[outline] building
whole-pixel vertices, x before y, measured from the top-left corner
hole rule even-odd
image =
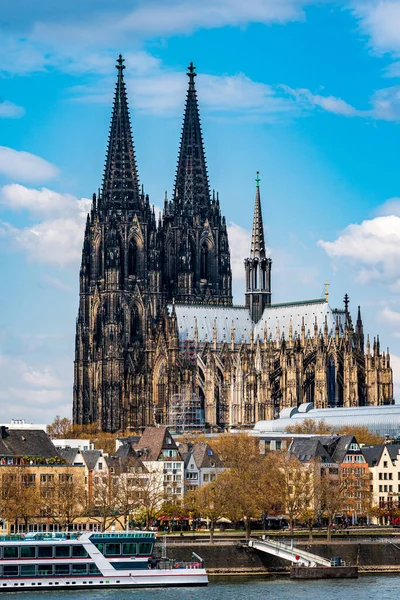
[[[139,441],[134,447],[137,455],[146,469],[148,481],[147,491],[154,497],[158,497],[158,503],[160,507],[164,500],[174,502],[183,499],[184,491],[184,461],[174,440],[167,427],[147,427],[144,431]]]
[[[185,462],[185,492],[198,490],[200,486],[211,482],[215,480],[216,476],[224,470],[223,464],[219,457],[207,442],[200,442],[193,444],[180,444],[179,447],[180,452]]]
[[[367,406],[359,407],[315,408],[312,403],[303,403],[297,407],[293,407],[282,410],[278,419],[260,421],[255,424],[253,434],[261,437],[285,432],[288,427],[299,425],[308,420],[318,423],[322,422],[331,428],[338,430],[346,426],[359,427],[366,427],[375,433],[395,439],[400,437],[400,406],[395,404],[391,405]]]
[[[272,263],[266,252],[261,205],[260,179],[257,173],[251,248],[244,265],[246,280],[245,306],[232,305],[230,254],[226,221],[222,214],[219,196],[210,191],[195,83],[195,68],[191,62],[187,74],[189,79],[174,190],[172,199],[165,198],[162,214],[157,220],[148,196],[139,184],[124,76],[124,62],[121,55],[117,62],[117,80],[102,188],[94,197],[85,228],[80,276],[80,300],[77,320],[74,377],[74,422],[80,424],[97,422],[107,431],[168,423],[169,405],[173,397],[196,397],[196,421],[219,428],[276,418],[283,408],[313,402],[317,408],[345,406],[349,407],[390,404],[394,401],[389,352],[381,351],[379,337],[365,344],[360,308],[353,325],[347,294],[342,308],[330,308],[328,297],[273,305],[271,277]]]
[[[400,444],[383,444],[380,445],[362,448],[363,455],[369,467],[370,479],[370,486],[372,494],[372,498],[373,516],[375,521],[381,523],[387,523],[391,517],[398,516],[400,488]]]

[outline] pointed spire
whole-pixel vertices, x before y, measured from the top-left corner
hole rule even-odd
[[[103,206],[113,206],[120,207],[124,206],[137,210],[141,205],[138,178],[128,105],[125,82],[123,76],[124,60],[120,54],[116,66],[118,72],[110,130],[105,168],[104,173],[102,193]]]
[[[195,67],[191,61],[188,69],[189,85],[187,94],[177,169],[175,185],[174,197],[178,203],[196,214],[204,212],[210,205],[210,194],[206,162],[201,128],[197,96],[194,81],[196,76]]]
[[[256,192],[254,213],[252,234],[251,249],[251,257],[265,258],[265,245],[263,224],[261,207],[260,194],[260,185],[259,171],[257,171],[256,182]]]

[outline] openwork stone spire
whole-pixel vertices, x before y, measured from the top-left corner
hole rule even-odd
[[[124,60],[120,54],[116,66],[118,72],[107,152],[103,182],[102,195],[104,207],[127,208],[138,210],[141,206],[137,169],[131,129],[125,81],[123,76]]]
[[[178,206],[194,214],[201,214],[210,206],[210,194],[207,170],[197,97],[194,81],[196,76],[195,67],[191,61],[188,69],[189,85],[186,100],[184,119],[182,130],[175,185],[174,199]]]
[[[256,193],[254,213],[252,234],[251,249],[251,257],[265,258],[265,245],[263,224],[261,207],[260,194],[260,180],[259,173],[257,170],[256,183]]]

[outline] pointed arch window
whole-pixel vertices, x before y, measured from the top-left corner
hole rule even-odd
[[[209,252],[207,244],[203,244],[201,248],[200,263],[200,278],[202,279],[206,279],[208,278],[208,274]]]
[[[131,307],[130,330],[130,335],[131,343],[136,340],[141,339],[141,323],[140,314],[137,306],[135,305]]]
[[[138,250],[137,245],[134,239],[131,239],[129,243],[128,258],[128,275],[137,275],[138,265]]]
[[[328,406],[337,406],[336,389],[336,369],[334,357],[331,354],[328,359],[327,368],[327,377],[328,399]]]

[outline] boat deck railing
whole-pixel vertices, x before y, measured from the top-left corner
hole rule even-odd
[[[99,533],[95,532],[90,535],[91,538],[117,538],[129,539],[136,538],[144,538],[155,539],[155,535],[154,532],[143,531],[127,532],[122,531],[118,532],[114,531],[112,532],[107,532]]]
[[[200,561],[184,562],[186,561],[177,561],[166,559],[168,560],[163,560],[158,562],[154,568],[157,569],[167,570],[171,569],[202,569],[204,564]]]

